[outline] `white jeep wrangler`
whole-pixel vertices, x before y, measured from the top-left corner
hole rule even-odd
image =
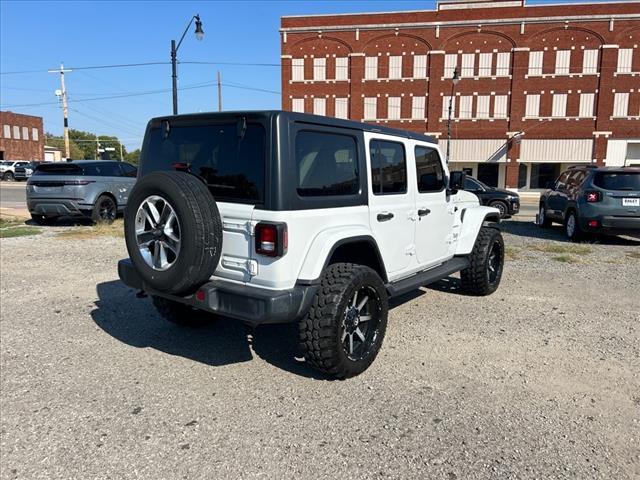
[[[194,114],[152,119],[148,124],[140,161],[139,178],[130,195],[125,215],[126,242],[130,258],[119,262],[119,274],[124,283],[149,294],[160,313],[170,321],[185,324],[201,323],[214,313],[244,321],[251,325],[298,321],[300,341],[307,363],[339,379],[358,375],[372,363],[381,347],[386,328],[389,299],[460,272],[462,287],[472,295],[488,295],[499,286],[504,262],[504,243],[495,223],[501,218],[497,209],[480,206],[477,196],[462,190],[464,173],[449,173],[434,140],[428,136],[332,118],[279,111]]]

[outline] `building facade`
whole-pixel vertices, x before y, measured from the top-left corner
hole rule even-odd
[[[43,129],[43,121],[41,117],[21,114],[10,112],[0,112],[0,160],[32,160],[41,161],[45,159],[44,150],[45,141]]]
[[[601,165],[640,164],[640,2],[633,0],[605,3],[527,6],[523,0],[442,0],[433,11],[418,11],[286,17],[281,18],[282,109],[346,118],[420,132],[437,137],[442,151],[446,151],[449,102],[452,108],[450,155],[451,168],[464,170],[488,184],[526,191],[543,189],[567,165],[592,162]],[[454,85],[452,78],[457,68],[461,79]]]

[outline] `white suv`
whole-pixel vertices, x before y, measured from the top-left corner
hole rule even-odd
[[[269,111],[185,115],[153,119],[148,125],[141,157],[138,180],[129,197],[125,215],[125,237],[130,258],[119,262],[119,276],[128,285],[150,294],[158,310],[169,320],[182,324],[202,322],[212,312],[253,324],[299,322],[300,340],[307,363],[335,377],[346,378],[364,371],[376,357],[385,334],[389,299],[461,271],[461,286],[470,294],[487,295],[496,290],[501,279],[505,246],[495,223],[500,219],[498,209],[480,206],[477,196],[462,190],[464,173],[448,171],[434,140],[428,136],[338,119],[287,112]]]
[[[7,181],[15,181],[15,168],[18,167],[23,166],[29,163],[29,161],[0,161],[0,179]]]

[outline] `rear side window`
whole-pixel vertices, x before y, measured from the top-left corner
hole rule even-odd
[[[172,124],[167,128],[155,128],[150,131],[146,140],[141,161],[141,174],[159,170],[174,170],[185,171],[199,176],[205,181],[214,197],[219,200],[231,200],[260,203],[264,201],[265,168],[266,156],[266,134],[263,125],[248,123],[244,130],[238,122],[222,124],[198,125],[181,126]]]
[[[416,146],[415,151],[416,166],[418,186],[419,193],[434,192],[443,190],[445,186],[444,173],[438,152],[433,148],[420,146]]]
[[[600,188],[608,190],[640,191],[640,172],[596,172],[593,181],[594,185]]]
[[[89,164],[83,165],[84,175],[87,176],[113,176],[111,177],[121,176],[121,172],[117,163],[97,163],[93,164]]]
[[[372,178],[372,190],[374,195],[406,193],[407,187],[406,157],[404,147],[401,143],[379,140],[371,140],[370,145],[371,168]]]
[[[301,131],[296,135],[295,150],[298,183],[297,191],[300,196],[317,196],[350,195],[357,194],[359,189],[356,140],[350,136],[324,132],[308,131]]]
[[[126,177],[136,177],[137,175],[137,168],[131,165],[126,163],[121,163],[120,166],[122,170],[122,175]]]

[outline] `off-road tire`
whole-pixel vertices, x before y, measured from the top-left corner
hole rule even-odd
[[[125,212],[125,237],[128,253],[137,271],[145,284],[159,291],[179,295],[191,293],[207,281],[216,268],[220,258],[222,247],[222,222],[216,203],[204,182],[197,177],[188,173],[157,171],[144,176],[137,182],[130,194]],[[167,270],[156,270],[146,263],[141,254],[136,240],[135,222],[139,207],[144,200],[154,194],[167,200],[173,207],[179,224],[181,247],[175,262]]]
[[[388,312],[388,296],[382,280],[378,274],[369,267],[347,263],[338,263],[328,267],[322,275],[320,287],[307,314],[299,323],[299,335],[300,345],[307,363],[316,369],[336,378],[343,379],[358,375],[368,368],[375,359],[381,347],[386,329]],[[371,288],[377,296],[377,332],[370,343],[365,357],[358,360],[350,359],[343,348],[343,322],[349,302],[355,292],[362,288]]]
[[[463,291],[471,295],[478,296],[485,296],[494,292],[499,286],[503,270],[504,262],[504,242],[500,230],[493,227],[482,227],[479,232],[473,250],[469,256],[470,266],[466,269],[462,270],[460,274]],[[495,248],[498,263],[495,266],[495,277],[492,278],[492,273],[490,269],[490,256]]]
[[[495,201],[490,202],[489,206],[498,209],[500,213],[500,217],[503,218],[507,217],[509,215],[509,211],[508,206],[504,201],[499,200],[495,200]]]
[[[544,205],[540,204],[539,208],[539,212],[536,221],[537,225],[541,228],[547,228],[551,227],[552,223],[552,222],[548,217],[546,214],[546,210]]]
[[[158,296],[151,296],[152,301],[154,306],[160,315],[166,320],[172,323],[182,326],[195,328],[204,326],[213,322],[216,317],[211,313],[177,302]]]
[[[582,231],[580,227],[578,214],[574,210],[570,210],[567,214],[565,218],[564,227],[564,231],[566,236],[570,241],[574,242],[578,242],[585,238],[585,232]],[[571,217],[573,217],[574,227],[571,233],[569,226],[571,221]]]
[[[37,224],[43,226],[54,225],[58,218],[57,216],[48,216],[36,214],[31,214],[31,219]]]
[[[117,215],[117,205],[115,200],[110,195],[100,195],[96,201],[94,207],[91,212],[91,220],[95,223],[101,223],[112,224]]]

